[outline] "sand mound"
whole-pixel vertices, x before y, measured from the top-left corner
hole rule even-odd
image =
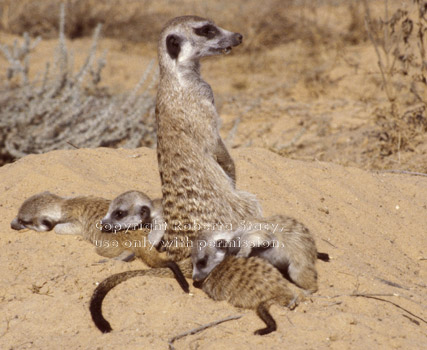
[[[278,324],[278,331],[264,337],[255,336],[251,333],[263,325],[254,312],[236,309],[224,302],[214,302],[198,290],[191,289],[194,295],[185,295],[173,279],[136,278],[120,285],[109,294],[104,303],[104,313],[114,329],[111,334],[103,335],[92,324],[88,308],[88,303],[95,284],[113,273],[144,267],[140,261],[128,263],[113,261],[102,263],[91,245],[74,236],[60,236],[53,233],[15,232],[8,227],[23,200],[33,194],[46,190],[62,195],[100,195],[110,199],[129,188],[141,190],[154,197],[161,195],[155,151],[141,148],[134,150],[95,149],[91,150],[59,151],[25,157],[15,163],[0,168],[0,185],[2,215],[0,221],[0,263],[2,270],[0,284],[0,349],[42,349],[77,348],[128,349],[139,348],[166,349],[168,338],[206,323],[232,315],[245,314],[240,320],[228,322],[175,342],[176,349],[257,349],[291,348],[295,349],[352,348],[422,348],[426,343],[425,329],[427,316],[425,312],[426,278],[427,178],[402,175],[373,173],[326,163],[289,160],[262,149],[239,149],[232,152],[238,171],[238,187],[256,194],[261,202],[266,215],[285,213],[305,223],[314,233],[319,250],[327,252],[333,257],[330,263],[319,262],[320,288],[314,297],[292,311],[273,306],[272,313]],[[399,305],[407,311],[380,300],[349,296],[353,293],[381,294],[380,298]]]

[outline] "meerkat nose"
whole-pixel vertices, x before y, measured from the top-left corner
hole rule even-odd
[[[242,44],[243,36],[243,35],[239,33],[236,33],[237,38],[240,44],[241,42]]]

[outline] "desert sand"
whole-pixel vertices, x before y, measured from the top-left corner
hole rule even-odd
[[[244,148],[231,151],[237,165],[238,188],[257,194],[265,215],[284,213],[305,223],[314,234],[319,251],[328,252],[331,257],[330,263],[318,262],[319,291],[292,311],[274,305],[271,310],[279,329],[263,338],[252,334],[264,324],[251,310],[239,310],[224,302],[213,302],[201,291],[191,287],[191,295],[184,294],[173,279],[152,278],[134,278],[113,289],[104,301],[104,314],[113,327],[112,333],[103,335],[93,325],[88,308],[91,294],[97,283],[114,273],[145,267],[138,260],[128,263],[111,260],[103,263],[90,244],[74,236],[60,236],[52,232],[12,231],[10,223],[24,199],[45,189],[63,196],[102,194],[109,199],[126,190],[133,189],[141,190],[154,197],[161,194],[155,151],[144,148],[132,150],[99,148],[52,152],[40,155],[31,155],[0,168],[0,205],[2,212],[0,220],[0,263],[1,269],[0,292],[0,349],[167,349],[168,338],[208,323],[233,315],[243,315],[242,319],[230,321],[176,341],[175,349],[330,349],[422,349],[427,344],[425,313],[426,277],[427,177],[365,171],[324,162],[291,160],[260,148]],[[377,296],[380,300],[354,295]]]
[[[221,133],[237,165],[237,187],[256,194],[266,215],[285,214],[300,220],[313,232],[319,251],[330,253],[331,262],[318,261],[319,291],[292,311],[276,306],[270,308],[279,330],[263,337],[252,334],[264,325],[253,311],[236,309],[225,302],[215,302],[193,286],[190,295],[185,295],[174,280],[149,277],[134,278],[113,289],[104,301],[104,314],[114,328],[111,334],[101,334],[94,326],[88,309],[90,297],[97,283],[114,273],[146,267],[140,262],[103,261],[90,244],[75,236],[60,236],[53,232],[13,231],[9,226],[22,202],[31,195],[47,190],[63,196],[94,195],[111,199],[124,191],[136,188],[155,198],[161,195],[155,150],[146,148],[128,149],[107,148],[62,150],[24,157],[0,168],[0,349],[167,349],[169,338],[211,322],[240,314],[242,318],[224,323],[173,342],[176,349],[427,349],[427,268],[427,177],[407,175],[401,171],[427,173],[427,120],[425,109],[411,121],[404,118],[407,112],[421,105],[411,92],[411,77],[393,76],[398,98],[398,129],[394,123],[378,65],[378,57],[365,32],[363,2],[311,1],[271,1],[263,8],[258,2],[140,1],[117,0],[108,2],[90,1],[70,1],[67,10],[67,47],[73,54],[76,69],[82,66],[90,49],[93,30],[98,22],[104,22],[103,34],[99,42],[97,58],[105,51],[107,63],[98,87],[110,95],[127,94],[135,87],[150,61],[156,58],[156,39],[162,24],[169,18],[186,13],[210,16],[222,27],[243,33],[245,42],[228,56],[205,60],[202,65],[202,76],[211,84],[222,121]],[[22,43],[24,31],[44,38],[30,54],[29,79],[42,75],[47,62],[53,63],[58,43],[58,1],[0,0],[0,43],[12,46],[15,39]],[[384,1],[369,1],[373,19],[384,18]],[[0,54],[0,82],[6,82],[9,62]],[[401,3],[389,1],[390,17]],[[73,128],[65,131],[70,142],[74,142]],[[24,126],[17,137],[30,138]],[[155,88],[147,91],[154,100]],[[379,39],[384,28],[378,27]]]

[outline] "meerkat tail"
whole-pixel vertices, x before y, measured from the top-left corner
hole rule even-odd
[[[103,281],[97,286],[92,295],[89,308],[91,313],[92,319],[99,330],[103,333],[107,333],[112,330],[111,326],[107,320],[103,317],[102,312],[102,303],[104,299],[108,292],[118,284],[129,279],[133,277],[144,275],[149,275],[150,270],[137,270],[133,271],[128,271],[121,273],[115,274],[109,277]]]
[[[92,295],[89,308],[92,319],[99,330],[103,333],[109,333],[112,329],[110,323],[102,316],[102,303],[109,291],[119,284],[131,278],[139,276],[171,277],[176,277],[175,271],[171,268],[165,268],[154,268],[147,270],[141,270],[127,271],[115,274],[107,278],[96,287]],[[182,285],[178,278],[177,279],[184,291],[188,294],[189,290],[188,283],[182,273],[179,265],[174,262],[171,265],[175,264],[175,268],[181,273],[183,281],[186,283]],[[191,264],[184,262],[180,264],[186,276],[191,276]]]
[[[271,315],[269,311],[269,306],[270,306],[268,302],[262,302],[257,306],[256,311],[257,315],[263,320],[267,327],[257,330],[253,333],[256,335],[265,335],[277,330],[277,325],[274,319]]]
[[[317,252],[317,259],[327,262],[331,261],[330,260],[329,254],[327,253]]]

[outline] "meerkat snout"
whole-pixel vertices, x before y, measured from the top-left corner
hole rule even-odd
[[[62,198],[47,191],[32,196],[23,202],[20,208],[17,216],[11,221],[11,228],[15,230],[30,229],[40,232],[51,231],[58,223],[62,215],[61,210]]]
[[[192,278],[195,283],[195,287],[202,282],[217,265],[224,260],[225,256],[229,253],[229,248],[225,239],[217,239],[214,237],[209,237],[209,232],[202,232],[198,238],[196,244],[193,245],[192,252],[192,257],[193,269]]]

